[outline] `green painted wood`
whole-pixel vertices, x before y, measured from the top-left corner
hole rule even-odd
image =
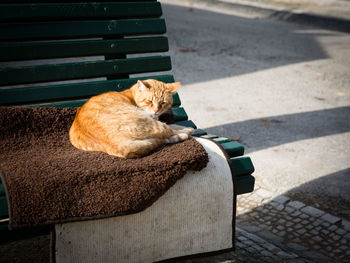
[[[27,21],[58,20],[104,18],[102,19],[110,18],[153,17],[158,17],[162,15],[160,3],[156,2],[141,2],[137,3],[123,2],[99,3],[93,2],[94,3],[81,2],[79,3],[42,3],[20,4],[0,4],[0,21]]]
[[[81,38],[98,37],[104,37],[120,35],[125,36],[134,35],[157,34],[162,34],[166,32],[166,28],[164,19],[152,18],[146,19],[130,19],[112,20],[90,21],[62,21],[54,22],[32,23],[8,23],[0,24],[0,40],[17,40],[50,39]]]
[[[8,207],[7,203],[6,196],[0,196],[0,219],[7,218],[8,218]]]
[[[171,69],[171,64],[170,57],[166,56],[156,56],[152,57],[148,57],[136,58],[94,61],[88,62],[69,63],[48,65],[29,66],[14,68],[8,68],[0,69],[0,85],[9,85],[27,83],[43,82],[65,80],[84,78],[102,77],[108,75],[132,74],[159,71],[166,71]]]
[[[221,144],[222,146],[225,150],[229,156],[229,157],[233,157],[240,156],[244,154],[244,146],[237,142],[226,142]]]
[[[233,169],[236,176],[239,177],[249,175],[251,175],[255,170],[250,158],[248,157],[241,157],[237,158],[232,158],[230,159],[233,166]]]
[[[15,105],[37,103],[53,100],[61,100],[71,98],[76,98],[83,97],[87,98],[108,91],[121,91],[127,89],[137,82],[138,79],[147,79],[151,77],[139,77],[137,78],[112,80],[106,81],[99,81],[75,83],[59,85],[39,86],[19,88],[12,88],[0,89],[0,105]],[[153,78],[167,83],[174,82],[174,79],[172,75],[157,75],[152,77]],[[179,106],[178,94],[175,94],[174,106]]]
[[[10,242],[30,238],[41,235],[47,235],[49,234],[51,229],[48,227],[41,229],[43,228],[32,228],[26,229],[12,230],[8,230],[8,224],[3,223],[5,224],[0,224],[0,242]]]
[[[221,144],[225,143],[229,143],[230,141],[230,139],[223,137],[216,137],[218,138],[213,138],[213,140]]]
[[[154,52],[161,52],[168,51],[168,41],[166,37],[144,37],[142,38],[136,38],[104,40],[92,40],[70,41],[38,42],[1,43],[0,44],[0,61],[7,61],[37,59],[60,58],[70,57],[91,56],[117,54],[130,54]]]
[[[5,196],[5,190],[3,185],[0,180],[0,196]]]
[[[237,195],[239,195],[253,192],[254,191],[255,179],[252,175],[248,175],[246,176],[245,176],[237,178],[236,182],[237,186]]]
[[[203,131],[205,130],[199,129],[195,129],[195,130],[192,136],[198,137],[202,137],[208,134],[206,133],[208,132]]]
[[[204,137],[202,138],[214,139],[219,137],[219,136],[211,134],[207,134],[201,137]]]
[[[0,234],[1,232],[0,236],[0,240],[1,240],[3,235],[4,235],[4,231],[8,231],[8,221],[3,221],[5,222],[0,222]],[[5,241],[4,239],[3,241]]]
[[[82,100],[63,101],[55,102],[46,103],[42,104],[28,105],[28,107],[51,107],[64,108],[71,107],[69,108],[74,108],[82,106],[87,100],[88,99],[84,99]]]
[[[173,95],[173,107],[177,107],[181,105],[180,97],[179,96],[177,92]],[[175,82],[173,81],[168,81],[171,82]]]
[[[189,127],[193,127],[191,128],[197,129],[197,126],[190,120],[186,120],[188,121],[179,121],[174,123],[181,126]]]
[[[189,119],[188,118],[186,111],[182,107],[180,108],[172,108],[173,118],[175,122],[181,121],[185,121]]]
[[[33,3],[34,1],[32,0],[0,0],[0,3]],[[72,0],[35,0],[35,4],[36,3],[51,3],[58,2],[62,3],[67,2],[72,2]],[[125,2],[125,0],[84,0],[84,2],[113,2],[118,1]],[[127,0],[127,2],[153,2],[158,0]]]

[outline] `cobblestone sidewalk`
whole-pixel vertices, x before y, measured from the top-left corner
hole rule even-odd
[[[298,201],[294,201],[285,195],[274,196],[271,192],[258,188],[253,193],[244,195],[238,196],[237,213],[236,242],[236,251],[215,256],[191,260],[181,261],[177,263],[197,263],[201,262],[205,263],[220,262],[251,263],[255,262],[274,263],[288,262],[292,263],[341,262],[350,262],[350,222],[337,217]]]
[[[273,197],[273,194],[263,189],[257,189],[251,194],[240,196],[238,197],[237,212],[237,225],[244,230],[257,236],[281,248],[297,255],[305,260],[311,260],[317,262],[350,262],[350,222],[322,211],[312,206],[308,206],[301,202],[291,200],[288,196],[281,195]]]

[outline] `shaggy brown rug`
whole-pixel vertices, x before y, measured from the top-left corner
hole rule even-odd
[[[0,168],[1,178],[6,190],[9,208],[11,228],[48,225],[61,222],[116,216],[139,212],[150,206],[189,170],[200,170],[206,166],[208,161],[208,155],[200,144],[193,139],[175,144],[163,146],[147,156],[135,159],[124,159],[112,156],[99,152],[87,152],[76,149],[69,143],[68,132],[75,115],[76,110],[71,108],[32,108],[0,107]]]

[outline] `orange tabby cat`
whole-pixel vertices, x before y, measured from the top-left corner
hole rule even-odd
[[[78,110],[69,132],[69,137],[72,144],[79,149],[90,151],[101,151],[116,156],[126,158],[133,158],[142,156],[162,145],[168,143],[173,143],[187,139],[193,133],[194,129],[173,125],[167,125],[157,120],[158,116],[171,107],[173,102],[172,95],[180,86],[180,82],[168,84],[152,79],[139,81],[129,89],[121,92],[109,92],[98,95],[91,98]]]

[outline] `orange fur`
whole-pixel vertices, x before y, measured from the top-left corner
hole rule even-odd
[[[89,151],[101,151],[116,156],[126,158],[133,158],[145,155],[165,143],[172,143],[186,139],[193,133],[193,129],[174,125],[167,125],[157,120],[158,116],[171,107],[173,102],[172,97],[173,93],[180,87],[180,82],[167,84],[153,79],[138,81],[138,82],[130,88],[121,92],[109,92],[98,95],[91,98],[78,110],[69,132],[70,142],[79,149]]]

